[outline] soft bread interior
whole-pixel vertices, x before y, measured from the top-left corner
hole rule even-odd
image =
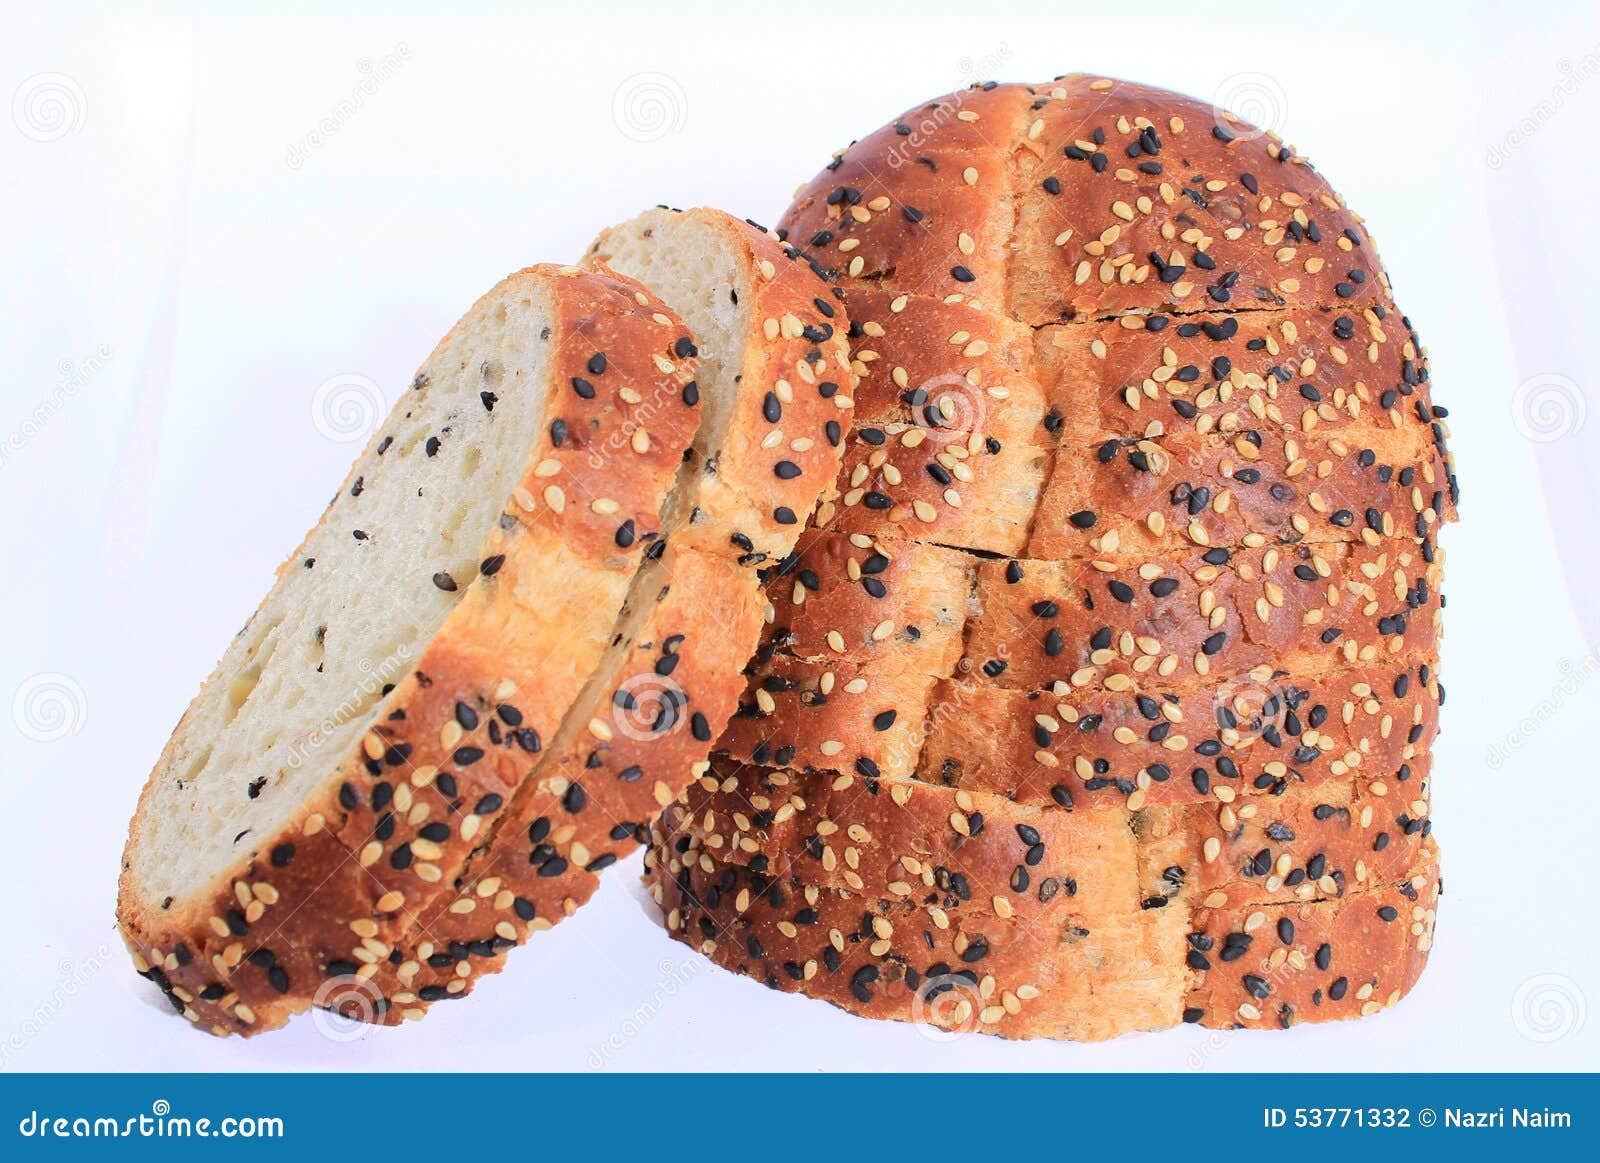
[[[551,309],[542,283],[516,275],[481,301],[458,325],[371,440],[321,522],[283,568],[259,611],[237,636],[179,726],[138,816],[130,871],[147,900],[182,899],[200,891],[244,853],[273,836],[356,744],[390,687],[412,668],[478,571],[481,549],[526,464],[544,416]]]

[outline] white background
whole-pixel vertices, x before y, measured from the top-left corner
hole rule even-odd
[[[1585,470],[1599,452],[1593,309],[1599,215],[1600,9],[1523,5],[1143,3],[1137,6],[983,3],[598,6],[383,4],[368,15],[326,16],[323,5],[257,5],[257,14],[0,2],[0,148],[0,612],[0,932],[0,1061],[5,1069],[1020,1069],[1027,1070],[1574,1069],[1600,1066],[1600,962],[1593,911],[1597,813],[1596,490]],[[338,1043],[309,1020],[250,1042],[195,1035],[128,966],[113,927],[114,884],[128,813],[168,731],[286,552],[315,518],[359,445],[331,440],[315,392],[334,376],[369,376],[390,398],[463,309],[511,268],[576,257],[596,230],[651,203],[714,204],[769,222],[832,151],[919,101],[977,79],[1040,80],[1073,69],[1123,76],[1216,99],[1273,126],[1312,157],[1368,221],[1430,353],[1464,479],[1463,523],[1448,531],[1447,701],[1434,785],[1446,885],[1432,965],[1409,1000],[1371,1020],[1268,1034],[1221,1035],[1190,1028],[1092,1046],[1008,1043],[975,1035],[937,1043],[912,1026],[870,1023],[715,970],[661,933],[628,866],[615,870],[595,904],[518,954],[465,1005],[440,1007],[426,1022]]]

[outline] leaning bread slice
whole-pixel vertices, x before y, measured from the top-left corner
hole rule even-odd
[[[695,334],[703,384],[719,384],[720,390],[706,392],[700,444],[703,475],[696,485],[690,536],[694,543],[719,548],[730,540],[767,559],[781,557],[792,548],[820,490],[833,484],[853,414],[853,381],[847,357],[847,325],[840,293],[815,274],[806,262],[761,229],[716,210],[701,208],[682,212],[657,208],[602,233],[590,247],[585,263],[639,280],[682,315]]]
[[[698,349],[704,417],[672,506],[678,520],[635,581],[613,643],[534,770],[451,877],[452,892],[418,913],[402,941],[379,949],[348,937],[353,1012],[381,1012],[386,1021],[421,1017],[430,1003],[464,995],[480,976],[502,968],[505,950],[570,914],[593,894],[598,873],[648,839],[648,823],[706,768],[708,752],[734,710],[767,610],[759,567],[792,551],[800,530],[837,474],[842,434],[850,424],[851,386],[842,309],[811,268],[766,234],[720,211],[651,211],[601,236],[588,260],[644,282],[691,326]],[[362,947],[381,955],[364,967],[355,959]]]
[[[429,898],[449,889],[443,875],[510,800],[606,650],[634,574],[660,541],[662,517],[700,419],[691,338],[682,321],[636,283],[603,273],[543,266],[516,273],[484,297],[440,344],[359,458],[348,479],[187,711],[146,786],[131,826],[120,885],[118,918],[139,970],[163,988],[175,1010],[214,1033],[268,1029],[318,1001],[330,962],[394,937]]]

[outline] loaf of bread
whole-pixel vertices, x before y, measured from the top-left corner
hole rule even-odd
[[[653,212],[608,234],[588,269],[537,267],[514,274],[482,299],[436,349],[184,717],[149,781],[130,830],[119,895],[119,920],[137,966],[185,1017],[215,1034],[260,1032],[315,1004],[382,1023],[421,1016],[431,1002],[461,995],[513,945],[566,917],[590,895],[596,874],[645,838],[645,822],[689,783],[732,710],[762,621],[758,567],[787,553],[835,474],[853,400],[843,312],[832,289],[776,240],[717,211]]]
[[[1102,1038],[1179,1023],[1269,1026],[1365,1014],[1399,999],[1415,981],[1431,945],[1438,881],[1427,789],[1439,708],[1440,524],[1453,518],[1457,492],[1443,409],[1433,404],[1424,350],[1393,298],[1370,236],[1314,168],[1274,137],[1189,98],[1120,81],[1070,75],[1044,85],[983,85],[924,104],[841,152],[795,199],[779,230],[845,292],[858,389],[837,499],[766,579],[772,616],[714,768],[656,825],[648,872],[671,931],[727,967],[865,1014],[1024,1037]]]

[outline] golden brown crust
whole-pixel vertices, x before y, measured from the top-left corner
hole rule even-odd
[[[1388,303],[1389,285],[1364,227],[1315,169],[1281,142],[1206,103],[1130,82],[1076,75],[1036,88],[1034,119],[1017,154],[1021,190],[1012,291],[1014,310],[1026,322],[1097,318],[1127,310],[1189,310]],[[1059,193],[1044,186],[1054,177]]]
[[[1442,558],[1434,542],[1456,510],[1444,410],[1433,405],[1427,356],[1396,308],[1372,242],[1325,181],[1271,137],[1193,100],[1132,84],[1074,75],[1039,85],[978,86],[916,109],[847,149],[800,193],[779,228],[844,288],[860,377],[858,431],[823,550],[804,556],[768,584],[775,617],[723,747],[747,772],[716,768],[728,789],[695,790],[681,816],[669,812],[654,874],[672,903],[687,891],[659,870],[691,848],[711,863],[689,875],[778,879],[803,867],[797,891],[880,894],[907,909],[880,867],[936,852],[957,863],[955,838],[939,821],[963,795],[1014,848],[1016,822],[1052,841],[1051,852],[1125,853],[1111,864],[1084,859],[1072,905],[1018,899],[1010,917],[984,917],[982,933],[1011,944],[1006,969],[1026,970],[977,1003],[1003,1034],[1098,1037],[1172,1024],[1184,1016],[1188,917],[1250,903],[1335,927],[1403,991],[1421,967],[1414,945],[1382,944],[1347,894],[1386,894],[1418,868],[1431,877],[1427,782],[1442,693],[1436,680]],[[856,1010],[908,1017],[905,1000],[805,969],[792,978],[757,920],[769,956],[720,942],[712,954],[723,964]],[[1004,896],[1022,862],[957,836],[971,900],[962,905],[967,936],[927,938],[941,949],[972,938],[984,903]],[[810,806],[777,827],[757,821],[737,800],[775,781]],[[806,820],[879,840],[822,870]],[[875,942],[858,932],[874,904],[828,898],[845,934],[836,952]],[[967,455],[949,463],[914,454],[941,432]],[[1293,998],[1294,1017],[1346,1016],[1355,1009]],[[1014,918],[1066,908],[1041,934]],[[1038,988],[1031,1003],[994,999],[1025,982]],[[737,909],[717,909],[714,925],[746,931]],[[1077,935],[1092,916],[1116,941]]]
[[[1049,458],[1048,448],[1034,438],[1002,440],[983,430],[957,433],[915,425],[859,425],[848,446],[840,486],[842,492],[831,527],[842,531],[921,540],[995,553],[1019,553],[1028,540],[1030,521],[1039,501]]]
[[[990,791],[940,787],[915,780],[866,778],[859,775],[786,772],[719,760],[662,820],[662,840],[680,854],[703,848],[720,862],[770,869],[791,861],[820,887],[911,897],[923,888],[952,888],[970,909],[1026,918],[1064,891],[1076,915],[1103,919],[1155,908],[1189,909],[1333,899],[1400,877],[1417,862],[1431,832],[1426,779],[1417,775],[1288,787],[1276,794],[1134,808],[1103,802],[1068,812],[1046,803],[1020,803]]]
[[[1292,675],[1323,673],[1339,667],[1435,653],[1440,629],[1442,566],[1437,554],[1428,562],[1414,543],[1398,540],[1367,544],[1298,544],[1226,551],[1194,549],[1161,555],[977,563],[972,612],[965,625],[966,674],[973,682],[1040,691],[1061,682],[1077,687],[1104,684],[1115,675],[1133,682],[1159,680],[1163,690],[1178,691],[1240,679],[1259,667]]]
[[[600,872],[640,844],[649,818],[674,798],[700,766],[739,694],[741,669],[760,629],[761,602],[751,566],[669,541],[659,569],[662,585],[641,596],[653,603],[626,655],[603,676],[603,705],[575,731],[563,732],[547,750],[538,768],[497,820],[495,833],[454,874],[451,891],[416,913],[407,932],[387,950],[369,984],[391,1004],[388,1021],[421,1018],[430,1002],[464,996],[482,975],[503,969],[506,951],[568,916],[592,896]],[[721,594],[717,611],[708,617],[703,595]]]
[[[1452,513],[1448,467],[1433,442],[1403,433],[1373,431],[1354,443],[1335,437],[1285,438],[1264,434],[1198,437],[1059,448],[1035,518],[1027,553],[1038,558],[1124,551],[1151,552],[1184,547],[1343,542],[1429,539]]]
[[[1352,308],[1344,309],[1144,314],[1096,323],[1041,327],[1034,332],[1036,362],[1046,398],[1062,417],[1062,438],[1086,443],[1111,438],[1157,438],[1170,434],[1229,434],[1261,430],[1286,436],[1341,435],[1375,429],[1412,430],[1427,436],[1432,407],[1428,367],[1417,337],[1402,315]],[[1098,387],[1092,394],[1082,390],[1090,382]]]
[[[821,494],[837,477],[841,447],[850,428],[854,393],[845,340],[849,327],[835,289],[819,278],[795,252],[770,235],[719,210],[700,208],[686,211],[655,209],[601,234],[586,254],[585,263],[605,270],[609,254],[628,236],[647,238],[680,219],[717,235],[746,283],[751,298],[743,304],[759,333],[744,347],[736,381],[747,388],[737,395],[716,464],[704,466],[705,478],[697,482],[698,510],[683,538],[718,553],[732,541],[755,561],[784,556]]]
[[[379,705],[370,730],[277,836],[265,837],[207,893],[180,902],[147,900],[125,865],[119,896],[119,921],[136,960],[186,1017],[214,1033],[258,1032],[313,1004],[332,964],[355,962],[442,888],[443,868],[471,847],[473,837],[526,775],[542,738],[555,730],[572,694],[600,657],[630,578],[657,533],[661,504],[697,425],[698,407],[685,394],[694,365],[673,355],[686,330],[660,303],[633,282],[565,268],[535,267],[511,277],[485,299],[543,292],[553,306],[548,423],[482,552],[480,568],[422,656]],[[619,448],[625,460],[596,472],[591,455],[597,447]],[[412,386],[425,391],[432,373],[430,359]],[[453,331],[432,358],[451,350]]]
[[[978,309],[964,302],[949,303],[926,295],[875,290],[869,285],[851,290],[852,365],[860,379],[856,394],[856,422],[863,425],[908,424],[960,433],[981,431],[1004,440],[1029,437],[1041,424],[1048,407],[1045,390],[1046,382],[1035,369],[1035,332],[992,310]],[[1056,369],[1069,357],[1039,344]]]
[[[874,658],[892,658],[904,669],[932,676],[949,674],[956,661],[972,583],[973,560],[968,556],[935,544],[816,531],[770,575],[767,589],[774,608],[768,646],[803,660],[864,662]]]
[[[952,295],[1007,309],[1027,325],[1101,318],[1122,312],[1387,304],[1390,292],[1374,249],[1361,224],[1314,169],[1278,140],[1188,97],[1127,82],[1073,75],[1044,84],[983,86],[947,95],[899,120],[913,132],[880,131],[847,149],[795,199],[780,228],[849,289],[851,279],[942,298]]]
[[[592,675],[570,718],[488,834],[450,874],[450,891],[417,916],[368,981],[391,1005],[384,1016],[391,1021],[421,1017],[432,1002],[466,995],[480,976],[504,968],[504,952],[569,915],[591,897],[601,871],[644,841],[646,821],[677,796],[700,768],[743,688],[741,672],[759,636],[765,606],[756,570],[761,562],[786,555],[838,467],[839,429],[850,422],[851,381],[844,342],[844,313],[825,284],[774,240],[718,211],[689,211],[723,236],[749,281],[754,335],[748,336],[727,432],[714,471],[701,471],[686,486],[693,513],[686,527],[668,533],[661,554],[636,582],[632,600],[646,607],[626,652]],[[661,213],[652,212],[619,229],[655,229]]]
[[[802,992],[864,1015],[1021,1037],[1098,1039],[1196,1021],[1211,1025],[1280,1025],[1368,1014],[1398,1000],[1415,982],[1431,945],[1437,894],[1436,850],[1425,840],[1412,865],[1332,897],[1310,896],[1281,903],[1208,903],[1190,911],[1181,902],[1125,907],[1130,844],[1117,841],[1125,830],[1100,819],[1074,830],[1069,813],[1016,813],[992,800],[887,783],[876,794],[905,793],[901,810],[873,813],[861,791],[815,792],[826,802],[804,844],[748,851],[739,833],[687,826],[688,809],[664,822],[647,862],[647,876],[673,934],[723,965],[779,989]],[[779,787],[775,798],[719,818],[745,834],[791,806],[792,787]],[[775,827],[797,828],[797,812]],[[936,815],[952,807],[950,824]]]
[[[953,297],[999,311],[1004,308],[1005,281],[1014,218],[1012,162],[1008,146],[1022,130],[1030,96],[1021,85],[966,89],[929,102],[847,149],[796,195],[778,230],[852,294],[858,281],[882,290],[924,295],[938,300]]]
[[[783,554],[833,475],[850,405],[844,339],[818,333],[821,307],[795,299],[803,286],[820,302],[828,289],[753,229],[747,248],[762,303],[774,313],[805,309],[806,327],[779,330],[747,363],[754,384],[791,376],[797,387],[785,421],[790,446],[765,439],[774,426],[738,399],[723,457],[736,487],[695,491],[702,504],[674,530],[661,530],[659,516],[699,419],[692,342],[681,322],[638,283],[606,273],[540,267],[513,278],[547,284],[557,307],[548,447],[537,448],[484,552],[485,565],[413,670],[388,695],[361,746],[304,805],[284,833],[266,841],[205,900],[170,903],[158,918],[125,876],[119,913],[139,970],[159,984],[180,1012],[213,1033],[259,1032],[316,1003],[379,1022],[419,1016],[430,1001],[464,992],[473,973],[500,968],[500,951],[559,920],[587,898],[600,868],[643,838],[642,820],[683,787],[732,708],[763,609],[754,568],[766,552]],[[582,779],[595,780],[588,813],[550,838],[560,853],[530,869],[524,835],[546,810],[578,815]],[[629,704],[574,731],[566,710],[589,683],[629,693]],[[594,675],[630,583],[639,613],[633,642],[602,675]],[[778,457],[802,463],[801,473],[775,472]],[[836,374],[845,391],[821,390],[824,373]],[[594,633],[574,639],[569,630],[600,620]]]
[[[1390,666],[1356,667],[1317,676],[1255,672],[1182,694],[1163,691],[1159,686],[1038,692],[995,689],[942,679],[931,697],[928,734],[915,771],[922,780],[1001,794],[1020,801],[1075,806],[1112,801],[1135,807],[1277,793],[1290,786],[1349,779],[1357,775],[1394,776],[1405,766],[1425,773],[1438,722],[1438,690],[1430,662],[1411,659]]]

